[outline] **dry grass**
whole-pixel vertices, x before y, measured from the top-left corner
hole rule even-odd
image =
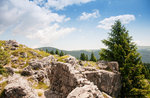
[[[0,86],[0,98],[2,97],[2,94],[6,85],[8,84],[7,81],[5,81],[1,83]]]
[[[39,97],[43,95],[43,93],[39,91],[38,94]]]
[[[35,83],[33,86],[34,89],[44,89],[45,90],[49,88],[49,86],[42,82],[38,82],[40,83]]]

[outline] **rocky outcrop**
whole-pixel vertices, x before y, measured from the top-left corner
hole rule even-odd
[[[66,63],[69,63],[73,65],[77,64],[78,62],[75,57],[68,55],[68,58],[65,59]]]
[[[11,77],[9,77],[8,81],[8,85],[5,87],[4,92],[3,98],[38,98],[37,94],[35,92],[29,85],[28,81],[25,79],[24,79],[18,75],[14,75]]]
[[[113,72],[118,72],[119,70],[119,66],[118,62],[112,61],[110,62],[106,61],[98,61],[97,63],[100,68],[106,70],[111,70]]]
[[[105,92],[110,95],[114,97],[117,97],[121,88],[120,73],[116,73],[104,70],[99,70],[95,69],[94,71],[94,69],[91,71],[92,68],[87,69],[86,67],[86,71],[83,72],[84,75],[86,75],[87,79],[94,83],[94,84],[98,86],[99,90]]]
[[[6,41],[6,45],[9,46],[11,46],[11,50],[16,50],[17,48],[15,47],[19,47],[19,43],[14,40],[8,40],[10,41]]]
[[[7,72],[11,75],[15,74],[14,73],[14,72],[13,68],[9,67],[5,67]]]
[[[100,91],[98,90],[97,86],[96,86],[91,83],[92,84],[81,86],[83,87],[77,87],[70,93],[69,94],[67,97],[68,98],[104,98],[104,97]]]
[[[76,98],[83,96],[89,96],[87,97],[84,98],[94,98],[92,97],[88,97],[97,95],[97,97],[98,98],[104,98],[102,97],[98,97],[103,95],[101,93],[100,91],[106,92],[108,94],[114,97],[117,97],[120,90],[121,85],[120,80],[120,75],[119,73],[115,73],[103,70],[98,70],[94,68],[84,68],[78,65],[73,66],[72,64],[63,63],[59,62],[56,62],[52,64],[51,68],[51,72],[49,76],[49,77],[51,84],[51,91],[56,92],[58,92],[52,95],[59,96],[60,98],[64,98],[68,96],[68,98],[73,98],[70,96],[74,96]],[[82,91],[83,93],[83,95],[79,92],[77,91]],[[88,92],[86,91],[90,91],[90,93]],[[94,87],[94,89],[91,88]],[[90,88],[89,90],[87,89]],[[96,90],[99,89],[98,91]]]
[[[13,50],[11,51],[12,53],[10,57],[11,58],[10,62],[15,65],[8,64],[5,68],[8,74],[9,72],[9,77],[5,79],[1,82],[8,81],[8,85],[4,87],[4,92],[3,97],[6,98],[40,98],[38,97],[45,98],[104,98],[108,98],[117,97],[119,93],[121,85],[120,80],[119,66],[117,62],[98,62],[95,66],[95,67],[84,67],[85,65],[90,66],[90,63],[91,62],[85,61],[85,62],[77,60],[76,58],[69,55],[67,55],[63,57],[58,57],[60,56],[55,57],[51,55],[47,57],[42,58],[44,54],[40,54],[34,50],[22,51],[12,51],[17,49],[19,50],[23,49],[23,46],[18,44],[15,40],[10,40],[5,42],[7,46],[5,48]],[[33,57],[29,58],[31,54]],[[94,66],[94,62],[91,66]],[[49,85],[51,87],[48,89]],[[42,93],[44,95],[41,95],[41,91]],[[96,68],[100,68],[101,69],[96,69]],[[60,62],[57,61],[62,61]]]
[[[80,92],[77,92],[75,91],[79,90],[83,92],[83,93],[82,97],[83,96],[88,93],[87,97],[88,96],[94,96],[99,98],[103,98],[103,97],[102,93],[98,90],[97,86],[95,85],[84,77],[84,76],[80,71],[76,70],[75,66],[74,66],[70,64],[58,62],[54,62],[56,63],[52,63],[51,69],[51,73],[49,75],[50,82],[51,84],[51,88],[49,93],[50,93],[49,95],[51,95],[54,97],[49,96],[49,98],[73,98],[73,97],[77,98],[81,97]],[[49,94],[45,94],[46,95],[48,95]],[[87,92],[86,90],[87,88]],[[89,94],[88,92],[89,90]]]
[[[26,58],[27,57],[27,53],[25,52],[21,52],[20,55],[22,58]]]
[[[33,75],[33,71],[31,67],[32,66],[29,66],[25,67],[21,73],[21,75],[25,76],[29,76]]]

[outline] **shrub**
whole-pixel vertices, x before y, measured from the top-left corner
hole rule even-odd
[[[3,65],[1,66],[8,64],[10,61],[10,57],[9,59],[10,56],[7,51],[4,50],[0,48],[0,65]]]

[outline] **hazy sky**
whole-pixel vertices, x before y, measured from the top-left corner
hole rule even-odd
[[[67,50],[91,49],[99,49],[105,46],[101,42],[101,40],[106,39],[108,35],[109,30],[114,21],[120,19],[121,21],[129,31],[129,34],[133,36],[134,41],[139,45],[150,46],[150,0],[0,0],[0,40],[4,40],[13,39],[28,46],[33,48],[38,47],[49,46]]]

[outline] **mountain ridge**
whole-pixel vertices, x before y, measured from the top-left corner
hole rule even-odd
[[[60,51],[62,51],[67,54],[74,56],[78,59],[80,58],[80,54],[83,53],[87,54],[89,58],[92,52],[93,52],[96,58],[99,59],[100,56],[99,55],[100,49],[91,49],[85,50],[87,49],[83,50],[85,49],[79,50],[68,50],[70,51],[66,50],[62,50],[54,47],[42,47],[38,48],[35,49],[41,49],[45,51],[46,51],[47,48],[50,52],[51,50],[56,51],[58,49]],[[142,61],[145,63],[150,63],[150,58],[149,60],[150,56],[150,46],[138,46],[138,51],[141,55],[142,57]]]

